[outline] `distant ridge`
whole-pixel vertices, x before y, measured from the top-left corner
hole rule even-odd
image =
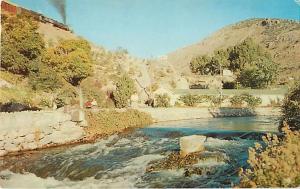
[[[201,41],[170,53],[167,56],[167,60],[169,64],[173,65],[175,69],[180,70],[184,73],[189,73],[189,63],[193,57],[206,54],[211,54],[216,50],[229,48],[227,47],[233,46],[241,42],[248,37],[252,38],[256,42],[267,49],[273,56],[275,62],[278,62],[281,66],[281,77],[287,78],[287,76],[298,78],[300,77],[300,23],[295,21],[279,19],[250,19],[231,25],[227,26]]]

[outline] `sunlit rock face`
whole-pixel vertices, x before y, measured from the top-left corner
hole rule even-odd
[[[180,156],[183,157],[184,157],[189,154],[195,152],[199,152],[204,151],[204,143],[206,139],[206,136],[196,135],[190,135],[192,136],[188,136],[182,137],[180,139]]]

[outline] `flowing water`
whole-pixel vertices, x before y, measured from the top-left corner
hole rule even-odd
[[[115,135],[99,140],[95,143],[49,149],[24,154],[20,156],[0,159],[0,186],[4,187],[41,188],[120,188],[147,187],[231,187],[237,184],[239,181],[237,173],[239,168],[247,166],[248,148],[254,145],[265,132],[277,132],[277,122],[276,118],[264,117],[250,117],[248,118],[229,118],[207,119],[188,121],[172,122],[160,124],[154,124],[149,127],[137,130],[117,136]],[[147,173],[146,168],[155,161],[161,160],[173,152],[179,151],[179,137],[192,134],[198,134],[208,136],[205,146],[207,154],[217,152],[223,155],[226,159],[220,160],[214,158],[201,161],[192,166],[200,167],[209,171],[204,174],[199,174],[185,175],[185,169],[160,170]]]

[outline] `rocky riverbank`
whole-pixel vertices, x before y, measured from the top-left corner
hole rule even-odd
[[[0,157],[8,154],[15,153],[22,151],[33,150],[42,148],[55,146],[74,143],[79,141],[83,139],[85,135],[84,129],[76,122],[72,121],[71,115],[60,111],[39,111],[35,112],[31,111],[27,111],[23,112],[5,113],[0,113],[0,117],[1,123],[0,128],[1,132],[0,137]]]

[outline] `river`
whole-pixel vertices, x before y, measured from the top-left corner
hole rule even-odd
[[[147,187],[231,187],[236,185],[240,181],[237,174],[239,167],[247,167],[248,148],[254,145],[255,142],[259,142],[263,133],[270,132],[277,132],[278,120],[273,117],[245,117],[243,118],[218,118],[162,123],[154,124],[148,127],[119,135],[114,135],[104,139],[100,139],[96,142],[92,144],[83,144],[74,146],[62,147],[27,153],[14,157],[8,157],[0,159],[0,186],[7,188],[120,188]],[[225,157],[223,160],[212,159],[208,159],[198,162],[195,166],[211,170],[205,174],[193,174],[188,176],[184,173],[184,169],[162,170],[150,172],[146,172],[146,168],[150,166],[153,162],[161,160],[173,152],[179,151],[179,137],[193,134],[207,135],[208,137],[205,147],[207,153],[218,152]]]

